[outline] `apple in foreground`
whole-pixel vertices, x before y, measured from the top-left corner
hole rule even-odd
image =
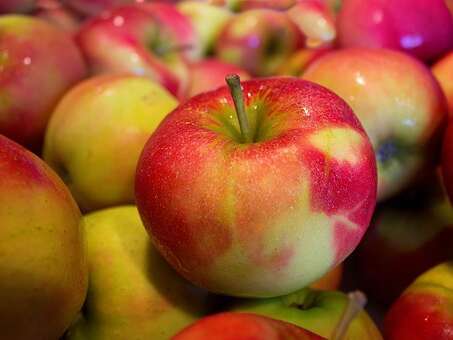
[[[82,209],[88,211],[121,204],[134,203],[134,181],[137,162],[144,145],[152,133],[165,116],[177,106],[177,100],[166,90],[158,84],[146,78],[130,75],[104,75],[91,78],[78,84],[65,95],[52,115],[46,132],[43,157],[65,181]]]
[[[444,56],[435,63],[431,68],[434,75],[438,81],[447,99],[449,110],[449,114],[453,116],[453,51]]]
[[[50,114],[60,98],[67,90],[85,76],[86,70],[81,54],[69,35],[52,26],[43,20],[26,16],[12,15],[0,16],[0,133],[36,151],[40,149],[45,130]]]
[[[0,134],[0,168],[2,173],[0,183],[0,319],[1,338],[11,340],[36,339],[57,339],[62,335],[82,306],[86,294],[87,284],[87,268],[83,248],[81,226],[81,214],[69,191],[55,173],[39,158],[21,146]]]
[[[119,340],[132,339],[136,340],[167,339],[206,313],[207,305],[207,293],[192,286],[173,271],[152,245],[135,206],[120,206],[95,212],[84,216],[85,247],[89,269],[89,294],[85,303],[82,316],[74,326],[67,333],[66,340]]]
[[[322,56],[311,64],[305,72],[302,78],[315,82],[328,88],[344,99],[351,107],[362,123],[373,145],[376,155],[378,170],[378,200],[382,201],[396,194],[411,185],[427,168],[432,167],[437,156],[447,114],[446,102],[439,85],[428,68],[416,59],[401,52],[383,49],[351,48],[333,51]]]
[[[426,339],[447,340],[452,339],[453,329],[453,314],[452,310],[453,302],[453,262],[445,262],[429,270],[421,275],[409,286],[392,306],[386,315],[384,325],[384,331],[385,339],[392,340],[422,340]]]
[[[182,331],[172,338],[172,340],[210,340],[214,339],[221,340],[315,340],[327,340],[327,339],[292,324],[270,318],[263,316],[247,313],[240,313],[226,312],[205,317]]]
[[[443,142],[442,148],[441,167],[443,180],[449,197],[451,202],[453,203],[453,120],[450,119],[445,132]]]
[[[286,294],[313,282],[342,261],[354,250],[369,224],[376,200],[376,166],[371,144],[354,113],[343,100],[325,88],[297,78],[279,77],[246,81],[240,84],[237,76],[232,75],[226,78],[233,94],[225,87],[193,97],[167,116],[145,145],[137,167],[136,182],[136,200],[141,217],[157,248],[179,273],[194,283],[211,291],[236,296],[265,297]]]

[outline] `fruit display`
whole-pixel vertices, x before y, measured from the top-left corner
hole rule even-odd
[[[0,340],[453,340],[453,0],[0,0]]]

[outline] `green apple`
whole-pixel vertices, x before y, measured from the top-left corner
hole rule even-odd
[[[135,206],[121,206],[91,213],[84,217],[84,222],[86,237],[86,250],[89,268],[89,292],[82,316],[68,332],[67,338],[73,340],[84,340],[167,339],[204,314],[207,300],[205,292],[195,288],[178,276],[159,255],[152,245]]]
[[[176,99],[157,83],[143,77],[123,75],[107,75],[93,78],[81,83],[66,94],[51,117],[46,133],[44,149],[44,159],[56,170],[69,186],[81,208],[87,211],[120,204],[134,203],[134,185],[135,169],[140,153],[148,138],[165,116],[178,105]]]

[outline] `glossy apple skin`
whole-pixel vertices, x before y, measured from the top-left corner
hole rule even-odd
[[[116,8],[94,18],[84,25],[76,37],[78,43],[87,59],[90,70],[92,74],[107,73],[129,73],[148,77],[160,83],[174,95],[180,98],[184,96],[187,85],[188,71],[185,59],[194,55],[188,47],[197,45],[195,32],[189,20],[173,6],[162,3],[150,3],[139,5],[133,5]]]
[[[334,51],[322,56],[310,65],[303,75],[304,79],[313,81],[328,88],[344,99],[351,107],[362,123],[373,145],[376,155],[378,167],[378,200],[382,201],[400,192],[414,182],[418,176],[434,163],[441,140],[447,113],[446,101],[439,85],[427,67],[413,57],[397,51],[380,49],[352,48]]]
[[[230,74],[236,74],[240,76],[241,80],[247,80],[251,78],[248,73],[235,65],[226,63],[210,57],[210,59],[205,59],[190,65],[190,85],[187,96],[189,98],[201,93],[209,91],[225,85],[225,77]]]
[[[237,296],[264,297],[280,295],[291,292],[316,280],[347,257],[359,242],[368,225],[375,205],[376,185],[376,172],[374,156],[370,143],[359,122],[345,102],[329,91],[315,84],[295,78],[279,77],[242,82],[251,129],[255,132],[255,143],[241,144],[230,91],[225,87],[194,97],[168,115],[146,144],[137,167],[136,182],[136,201],[145,226],[160,252],[187,279],[214,292]]]
[[[36,151],[40,148],[45,129],[50,115],[59,98],[73,85],[85,76],[86,70],[81,54],[69,36],[42,20],[24,16],[12,15],[0,17],[0,133]]]
[[[0,182],[0,245],[1,249],[0,260],[0,317],[1,337],[8,340],[37,339],[57,339],[62,335],[82,306],[87,288],[87,270],[83,248],[80,224],[81,214],[69,191],[55,173],[39,158],[24,148],[0,134],[0,167],[2,174]]]
[[[357,266],[356,271],[360,282],[360,287],[371,297],[380,303],[387,305],[395,301],[398,297],[409,284],[425,271],[438,264],[453,258],[453,209],[443,189],[439,178],[432,178],[421,186],[386,202],[376,210],[371,225],[354,254]]]
[[[25,14],[30,12],[35,8],[36,4],[36,0],[2,0],[0,4],[0,14],[21,13]]]
[[[453,202],[453,121],[450,119],[446,130],[444,136],[442,148],[441,168],[443,179],[447,193],[450,199],[450,202]]]
[[[453,332],[453,314],[451,306],[453,305],[453,262],[446,262],[435,267],[426,272],[416,279],[404,292],[400,297],[392,306],[385,317],[384,328],[384,334],[386,339],[391,340],[418,340],[429,339],[444,340],[451,339]]]
[[[338,22],[338,32],[339,42],[342,47],[355,47],[388,48],[404,51],[424,61],[433,61],[453,47],[453,18],[446,5],[444,0],[344,0],[337,18]]]
[[[158,84],[146,78],[126,75],[105,75],[91,78],[80,83],[65,95],[58,105],[50,120],[46,133],[43,157],[65,181],[82,209],[88,211],[116,205],[134,202],[134,181],[136,165],[142,149],[149,137],[166,115],[178,105],[177,100]]]
[[[432,67],[432,71],[434,75],[438,81],[447,99],[449,111],[449,115],[453,115],[453,52],[450,52],[435,63]]]
[[[202,316],[207,312],[207,292],[197,289],[177,275],[153,247],[140,219],[136,206],[120,206],[95,212],[84,216],[83,221],[85,237],[85,247],[89,269],[89,295],[83,309],[83,317],[68,332],[67,340],[84,340],[167,339]]]
[[[323,340],[324,338],[317,335],[292,324],[266,317],[248,313],[238,313],[226,312],[205,317],[182,331],[172,338],[172,340],[209,340],[213,339],[224,340]]]
[[[292,53],[303,46],[304,42],[304,38],[301,32],[285,13],[267,9],[256,9],[243,12],[236,15],[227,23],[220,34],[215,47],[215,55],[220,59],[238,66],[249,72],[253,76],[267,76],[276,74],[276,72]]]

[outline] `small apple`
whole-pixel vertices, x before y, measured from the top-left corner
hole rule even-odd
[[[82,209],[86,211],[122,204],[134,203],[134,182],[136,165],[143,147],[151,134],[166,115],[178,105],[176,99],[158,84],[146,78],[129,75],[105,75],[92,78],[80,83],[65,95],[53,113],[46,132],[43,157],[65,181]]]
[[[434,75],[438,81],[446,97],[448,102],[449,112],[450,115],[453,115],[453,50],[437,61],[431,68]]]
[[[382,49],[351,48],[333,51],[322,56],[310,65],[303,75],[303,78],[315,82],[328,88],[344,99],[351,107],[362,123],[374,147],[378,168],[378,200],[382,201],[396,194],[411,185],[427,168],[432,167],[437,154],[446,118],[447,109],[445,99],[439,85],[428,68],[416,59],[406,54],[397,51]]]
[[[69,191],[55,173],[39,158],[24,148],[0,134],[0,166],[1,172],[0,191],[0,320],[1,338],[11,340],[42,339],[58,339],[68,327],[82,306],[87,290],[87,270],[83,248],[81,226],[81,214]]]
[[[453,48],[453,18],[446,5],[445,0],[343,0],[341,8],[337,18],[339,42],[342,47],[355,47],[388,48],[404,51],[426,62],[434,61],[443,54]]]
[[[167,339],[206,313],[207,301],[207,293],[193,287],[175,273],[153,247],[140,219],[136,206],[120,206],[95,212],[84,216],[85,246],[89,268],[89,294],[84,306],[82,318],[67,332],[66,340],[84,340]]]
[[[239,84],[238,76],[228,76],[227,80],[233,94],[225,87],[193,97],[169,114],[150,138],[144,148],[137,167],[135,194],[137,205],[145,226],[158,249],[179,273],[194,283],[211,291],[235,296],[266,297],[287,294],[316,280],[347,257],[357,245],[369,224],[376,200],[376,165],[372,147],[361,125],[347,104],[337,96],[321,86],[296,78],[284,77],[250,80]]]
[[[86,70],[81,54],[69,35],[52,26],[43,20],[26,16],[12,15],[0,16],[0,133],[35,151],[39,151],[46,126],[50,115],[57,102],[66,91],[85,76]]]
[[[291,54],[304,45],[304,37],[297,27],[289,18],[285,13],[267,9],[256,9],[237,14],[226,24],[217,40],[215,48],[215,55],[220,59],[238,66],[242,68],[254,76],[266,76],[276,74],[278,69],[283,65]]]
[[[442,148],[441,167],[442,175],[446,190],[451,202],[453,203],[453,120],[450,119],[445,132],[443,142]]]
[[[453,332],[453,314],[452,310],[453,302],[453,261],[440,264],[424,273],[420,276],[409,286],[392,306],[386,315],[384,325],[384,331],[385,339],[392,340],[416,340],[420,339],[451,340]]]
[[[36,0],[1,0],[0,5],[0,14],[21,13],[26,14],[24,13],[29,13],[35,8],[36,4]]]

